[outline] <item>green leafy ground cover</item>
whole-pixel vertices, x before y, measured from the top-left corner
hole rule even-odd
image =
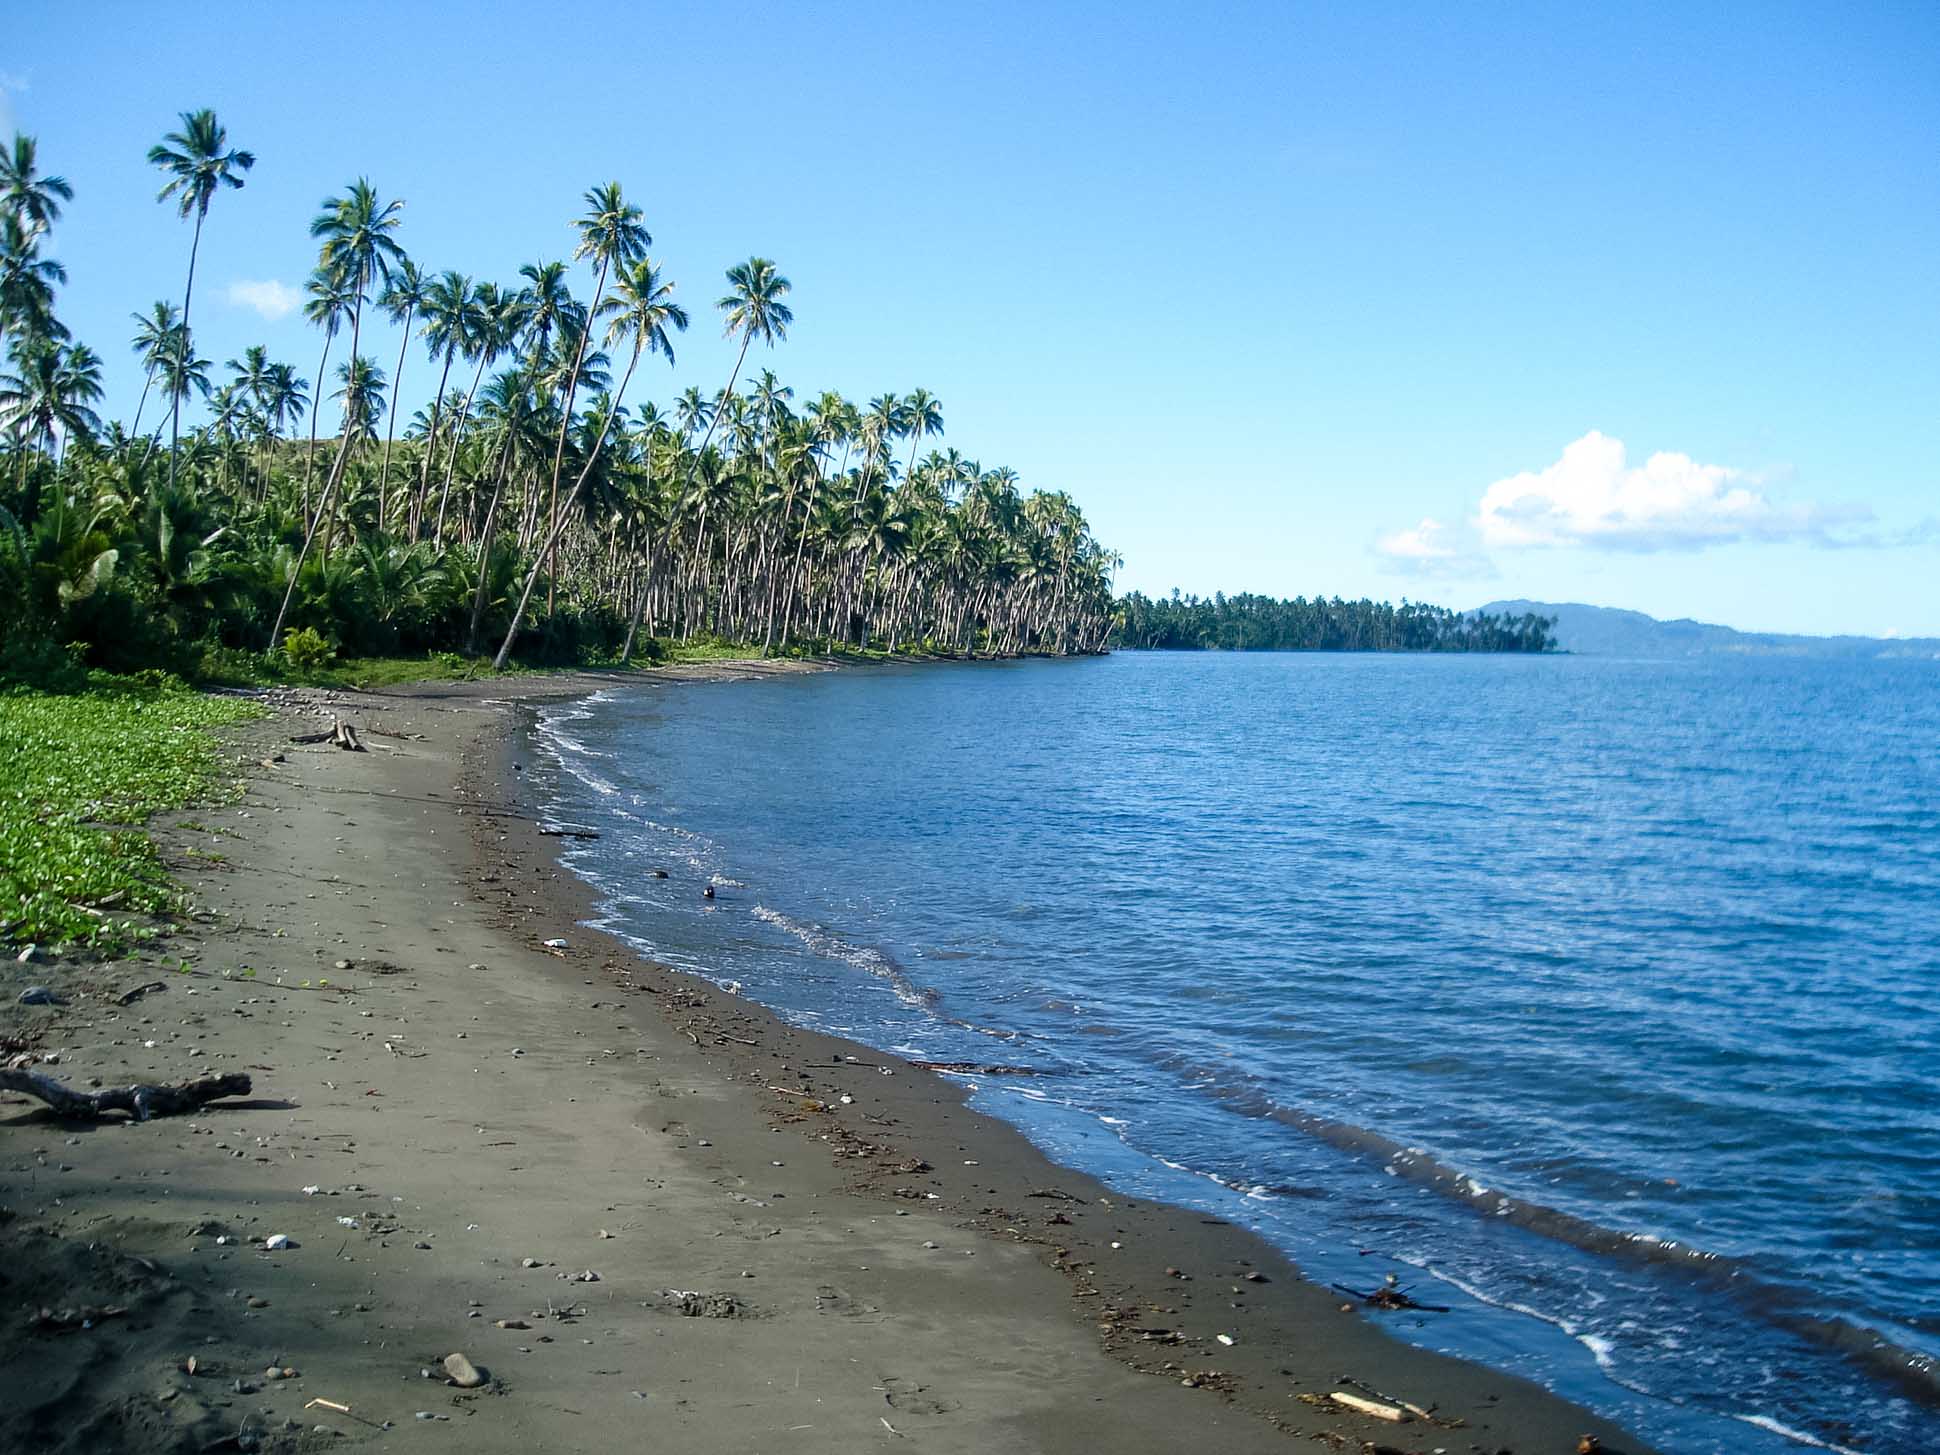
[[[209,793],[217,764],[217,745],[207,729],[255,717],[261,710],[245,701],[204,696],[174,683],[95,677],[83,693],[48,693],[20,689],[0,695],[0,939],[16,944],[78,942],[110,948],[132,932],[123,916],[163,913],[173,898],[160,857],[138,825],[154,812],[184,806]]]

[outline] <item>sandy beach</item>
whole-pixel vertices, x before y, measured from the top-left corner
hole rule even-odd
[[[416,1451],[1147,1451],[1305,1449],[1567,1455],[1589,1433],[1608,1451],[1647,1451],[1619,1429],[1520,1380],[1406,1346],[1382,1325],[1411,1315],[1347,1306],[1242,1229],[1171,1207],[1133,1201],[1046,1159],[1010,1128],[965,1110],[961,1084],[860,1046],[789,1028],[755,1005],[658,966],[582,925],[591,902],[523,793],[518,728],[530,705],[623,683],[791,670],[751,664],[348,693],[292,691],[229,742],[245,788],[233,801],[158,821],[156,835],[196,909],[184,927],[136,960],[6,965],[1,1028],[49,1074],[81,1087],[246,1071],[252,1096],[146,1124],[60,1122],[26,1096],[0,1095],[0,1449],[26,1451],[318,1450],[360,1444]],[[293,742],[336,717],[352,722],[368,752]],[[1425,1411],[1395,1423],[1342,1405],[1334,1395]],[[445,1360],[457,1352],[484,1377],[476,1389],[449,1383]],[[23,1007],[19,993],[46,984],[67,1004]]]

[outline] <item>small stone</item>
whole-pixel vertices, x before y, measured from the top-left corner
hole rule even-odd
[[[352,962],[347,959],[340,959],[334,962],[334,968],[340,971],[345,971],[352,968]]]
[[[938,1242],[926,1240],[922,1245],[926,1250],[936,1250],[939,1246]]]
[[[289,1236],[282,1234],[275,1234],[266,1238],[264,1242],[265,1249],[269,1251],[281,1251],[294,1246]]]
[[[450,1382],[460,1388],[475,1388],[487,1383],[486,1376],[461,1353],[455,1352],[446,1356],[443,1362],[445,1373]]]
[[[1245,1279],[1250,1282],[1259,1283],[1271,1282],[1267,1275],[1253,1270],[1245,1275]]]
[[[426,1251],[430,1250],[432,1246],[429,1242],[423,1240],[419,1240],[414,1243],[414,1249],[422,1251]]]
[[[246,1300],[246,1307],[253,1309],[260,1309],[269,1307],[270,1305],[268,1300],[258,1296],[252,1296]]]
[[[66,1000],[48,987],[43,985],[34,985],[21,992],[17,1002],[22,1005],[36,1005],[57,1006],[67,1004]]]
[[[542,1266],[540,1260],[532,1257],[526,1257],[521,1260],[521,1267],[529,1269]]]
[[[48,963],[53,958],[48,952],[36,944],[28,944],[18,954],[16,958],[19,963]]]
[[[513,1318],[515,1319],[499,1319],[494,1321],[496,1327],[507,1330],[525,1330],[531,1327],[525,1320]]]

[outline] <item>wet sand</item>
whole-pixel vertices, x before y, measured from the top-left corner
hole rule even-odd
[[[0,1096],[0,1449],[69,1451],[267,1449],[818,1451],[1256,1451],[1310,1448],[1566,1455],[1591,1431],[1608,1451],[1646,1452],[1622,1431],[1524,1382],[1401,1344],[1381,1325],[1415,1315],[1343,1307],[1247,1232],[1188,1211],[1128,1199],[1046,1159],[1010,1128],[965,1110],[961,1084],[861,1047],[804,1031],[580,926],[591,905],[523,796],[515,729],[531,705],[629,681],[775,673],[787,667],[725,664],[677,671],[281,696],[274,716],[231,739],[248,784],[240,800],[162,821],[156,833],[196,909],[185,927],[139,961],[5,966],[0,1028],[57,1061],[37,1067],[78,1085],[247,1071],[253,1098],[142,1125],[58,1123],[27,1097]],[[1334,1392],[1417,1405],[1431,1416],[1392,1423],[1339,1407]],[[354,723],[369,752],[290,742],[336,715]],[[460,1351],[488,1377],[470,1391],[446,1383],[443,1360]],[[58,988],[67,1006],[18,1006],[28,983]]]

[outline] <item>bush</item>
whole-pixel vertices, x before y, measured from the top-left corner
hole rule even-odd
[[[286,631],[283,647],[283,653],[294,669],[301,673],[313,673],[325,667],[335,656],[335,648],[313,628],[306,627]]]

